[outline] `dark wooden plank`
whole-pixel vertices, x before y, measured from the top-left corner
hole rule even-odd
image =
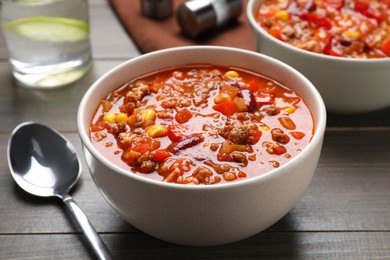
[[[243,241],[228,245],[212,247],[192,247],[176,245],[160,241],[139,233],[123,234],[105,234],[101,235],[116,259],[225,259],[270,259],[274,260],[281,259],[388,259],[390,252],[390,232],[353,232],[345,233],[321,232],[317,233],[303,232],[265,232]],[[81,235],[65,235],[40,234],[36,235],[0,235],[0,259],[94,259],[86,247],[84,239]]]

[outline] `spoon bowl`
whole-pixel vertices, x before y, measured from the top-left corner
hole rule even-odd
[[[38,196],[45,197],[58,197],[62,199],[86,236],[90,245],[99,259],[112,259],[111,254],[85,215],[77,205],[69,194],[70,189],[75,185],[81,174],[80,161],[72,144],[64,137],[54,130],[44,125],[32,122],[27,122],[21,124],[14,129],[9,140],[8,147],[8,162],[11,174],[17,184],[28,193]]]
[[[34,195],[45,197],[55,196],[62,197],[75,185],[81,174],[81,169],[79,160],[72,144],[56,132],[49,128],[43,125],[34,123],[24,123],[15,128],[9,143],[9,164],[11,173],[18,185],[26,191]]]

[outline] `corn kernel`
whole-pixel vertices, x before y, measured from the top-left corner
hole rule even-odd
[[[128,118],[128,117],[126,113],[119,113],[121,114],[117,114],[115,118],[115,122],[117,123],[126,122]]]
[[[269,131],[270,129],[268,126],[264,125],[263,128],[264,131]]]
[[[115,123],[116,115],[115,113],[108,113],[104,115],[103,120],[109,123]]]
[[[284,10],[279,10],[281,11],[276,12],[275,17],[280,20],[285,22],[289,20],[289,14],[288,12]]]
[[[360,33],[356,31],[347,31],[343,33],[344,36],[348,38],[355,39],[359,38],[360,37]]]
[[[282,111],[284,111],[289,114],[291,114],[295,112],[295,108],[293,107],[286,107],[282,109],[284,110]]]
[[[142,117],[144,120],[145,121],[154,121],[156,118],[156,112],[152,109],[147,109],[142,112]]]
[[[148,134],[150,136],[154,138],[158,137],[162,137],[166,135],[167,133],[166,129],[161,125],[153,125],[149,127],[148,127],[146,131]]]
[[[235,78],[239,77],[239,75],[236,71],[230,70],[232,71],[228,71],[223,75],[230,78]]]
[[[229,94],[227,93],[221,93],[217,95],[214,99],[215,104],[218,104],[224,102],[228,102],[232,101],[232,100]]]

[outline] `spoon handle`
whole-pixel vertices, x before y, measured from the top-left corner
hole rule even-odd
[[[61,197],[64,202],[70,211],[73,215],[75,219],[86,236],[91,247],[98,257],[103,260],[114,259],[112,255],[93,227],[89,221],[86,216],[70,195],[67,194]]]

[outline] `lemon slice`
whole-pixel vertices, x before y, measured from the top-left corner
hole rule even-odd
[[[3,29],[31,40],[38,41],[54,43],[65,42],[74,42],[84,40],[88,38],[89,34],[89,25],[85,22],[80,20],[58,17],[35,16],[12,21],[4,25],[3,24]]]

